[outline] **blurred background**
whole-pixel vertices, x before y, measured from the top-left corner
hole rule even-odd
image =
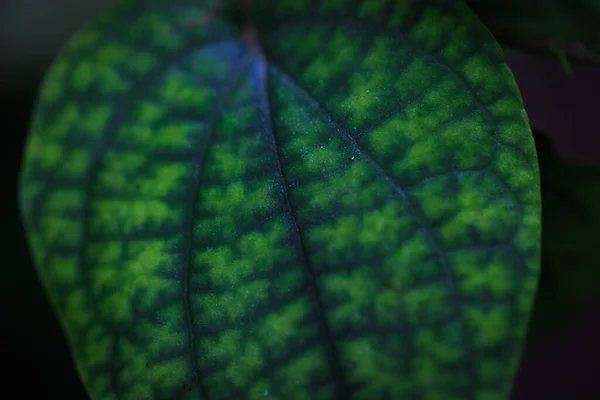
[[[6,193],[2,196],[5,202],[0,233],[0,243],[4,246],[3,273],[0,279],[2,358],[9,371],[4,380],[3,391],[7,393],[19,393],[19,397],[87,399],[74,369],[62,333],[35,273],[28,251],[17,207],[17,178],[31,111],[42,76],[59,49],[72,34],[112,0],[0,0],[0,91],[4,128],[4,154],[8,154],[8,170],[4,169]],[[573,64],[574,76],[569,78],[556,58],[536,56],[515,50],[506,50],[507,60],[517,79],[533,128],[553,143],[562,158],[579,162],[600,164],[600,130],[597,123],[600,101],[600,68],[581,64]],[[535,338],[529,341],[515,385],[514,399],[579,399],[600,398],[600,391],[597,380],[600,367],[600,297],[587,301],[589,305],[566,324],[547,335],[534,330]],[[553,300],[558,294],[554,293],[547,277],[542,277],[544,288],[540,296]],[[544,221],[551,221],[553,210],[544,209]],[[547,309],[539,318],[544,321],[549,318]],[[598,397],[589,397],[589,393],[595,393]],[[600,287],[600,280],[594,285]]]
[[[9,161],[1,171],[4,176],[3,211],[1,215],[0,243],[3,249],[2,275],[0,279],[0,332],[1,342],[0,353],[8,374],[3,374],[4,393],[17,393],[20,398],[50,399],[59,397],[86,400],[87,396],[77,376],[61,330],[35,272],[28,250],[17,207],[17,179],[30,116],[38,87],[44,73],[60,48],[77,29],[106,5],[111,0],[0,0],[0,93],[4,140],[2,146]]]

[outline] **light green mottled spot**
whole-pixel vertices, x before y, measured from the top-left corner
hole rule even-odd
[[[65,320],[68,322],[71,332],[81,329],[91,321],[92,316],[87,307],[87,297],[82,289],[78,289],[71,292],[66,298]]]
[[[75,258],[71,257],[57,256],[53,256],[48,262],[47,269],[48,267],[47,276],[55,282],[64,285],[70,285],[76,282],[78,275],[77,263]]]
[[[511,295],[514,291],[515,274],[502,259],[496,257],[490,262],[486,262],[485,255],[473,252],[463,252],[455,255],[453,259],[456,271],[461,280],[460,291],[470,297],[476,298],[490,294],[496,298],[500,298]]]
[[[327,41],[327,47],[314,59],[303,73],[303,79],[314,84],[318,84],[331,79],[344,71],[346,66],[358,57],[360,57],[358,44],[352,36],[340,28],[336,30],[330,40]]]
[[[497,346],[505,340],[509,334],[510,320],[511,311],[507,306],[499,305],[490,309],[486,309],[482,307],[472,307],[465,312],[465,317],[467,325],[475,331],[475,345],[481,349],[492,348]]]
[[[289,340],[300,331],[299,326],[302,321],[310,315],[311,311],[311,306],[309,300],[297,301],[286,306],[280,311],[275,311],[271,313],[265,318],[260,327],[260,336],[265,337],[266,346],[273,351],[283,353]]]

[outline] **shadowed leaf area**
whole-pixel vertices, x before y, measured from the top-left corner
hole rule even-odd
[[[600,196],[600,167],[596,165],[587,165],[559,159],[550,140],[541,135],[536,135],[536,141],[540,165],[543,208],[542,264],[539,290],[536,297],[528,334],[528,344],[535,346],[548,337],[555,335],[580,318],[600,301],[600,271],[597,254],[600,213],[597,206],[597,200]]]
[[[63,50],[46,77],[35,110],[21,180],[21,206],[37,268],[64,328],[82,381],[93,399],[507,399],[518,362],[538,277],[540,230],[539,178],[534,143],[516,84],[493,37],[462,1],[251,1],[247,5],[177,1],[120,1],[75,36]]]

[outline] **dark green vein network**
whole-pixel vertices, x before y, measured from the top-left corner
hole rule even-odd
[[[538,167],[531,133],[516,84],[493,37],[460,0],[416,1],[251,1],[242,19],[231,16],[237,2],[126,0],[117,2],[69,41],[49,71],[38,97],[21,176],[21,207],[37,268],[64,328],[82,381],[92,399],[503,399],[509,396],[537,283],[539,263],[540,207]]]

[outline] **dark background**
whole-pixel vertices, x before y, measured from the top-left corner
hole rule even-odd
[[[74,31],[105,5],[110,0],[0,0],[0,106],[3,165],[1,169],[3,178],[2,207],[0,230],[0,242],[2,258],[0,262],[0,359],[5,370],[2,374],[1,397],[48,399],[59,398],[83,400],[87,397],[76,373],[61,330],[35,272],[28,250],[17,207],[17,179],[31,111],[42,76],[58,50]]]
[[[1,197],[4,201],[0,233],[0,244],[4,246],[0,287],[1,302],[0,315],[0,357],[9,374],[3,373],[2,393],[17,393],[20,398],[62,398],[85,399],[86,395],[76,374],[60,328],[51,309],[32,265],[17,207],[17,179],[32,107],[41,78],[59,48],[80,25],[90,18],[110,0],[0,0],[0,94],[4,151],[6,163],[2,170],[5,190]],[[596,126],[600,105],[600,68],[575,65],[575,78],[568,78],[556,60],[546,59],[511,51],[507,53],[507,60],[517,78],[533,128],[548,133],[562,156],[569,159],[600,163],[600,129]],[[515,385],[514,399],[583,399],[600,398],[597,380],[600,373],[600,300],[597,306],[560,332],[545,339],[540,345],[527,349]]]

